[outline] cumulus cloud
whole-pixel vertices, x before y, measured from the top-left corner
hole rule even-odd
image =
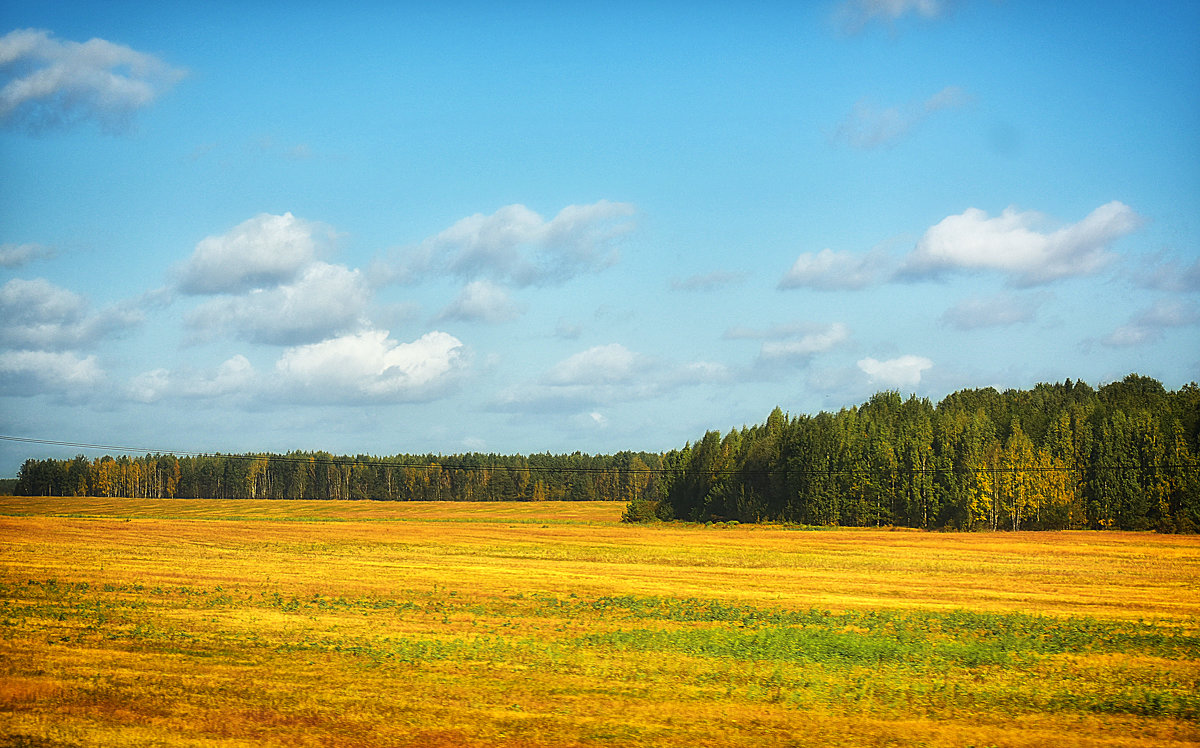
[[[521,310],[510,298],[508,293],[503,287],[486,280],[470,281],[438,317],[444,320],[475,321],[494,323],[510,321],[520,316]]]
[[[356,331],[367,325],[365,313],[373,289],[362,272],[319,260],[329,249],[335,235],[331,226],[298,218],[289,212],[282,215],[261,214],[241,223],[224,234],[203,239],[178,271],[178,289],[186,294],[212,296],[184,316],[195,338],[203,340],[220,334],[251,342],[285,345],[312,343]]]
[[[435,398],[447,389],[467,365],[462,342],[445,332],[433,331],[412,342],[400,343],[390,338],[386,330],[366,330],[313,344],[288,349],[276,363],[276,373],[284,390],[303,394],[315,401],[327,402],[424,401]]]
[[[12,279],[0,287],[0,343],[24,349],[59,350],[81,346],[93,345],[110,334],[138,323],[143,318],[139,311],[127,307],[113,307],[94,314],[88,312],[88,303],[82,296],[41,279]]]
[[[104,382],[105,376],[94,355],[83,357],[71,352],[25,351],[0,351],[0,390],[8,395],[29,396],[48,394],[71,397],[82,397]]]
[[[1064,278],[1095,274],[1114,258],[1108,246],[1116,240],[1136,230],[1141,224],[1141,218],[1129,207],[1117,200],[1097,208],[1080,222],[1051,231],[1037,230],[1045,221],[1039,214],[1008,208],[999,216],[992,218],[982,210],[971,208],[959,215],[949,216],[926,231],[902,268],[903,274],[910,277],[930,276],[952,271],[993,271],[1006,274],[1014,286],[1033,286]]]
[[[1176,300],[1160,300],[1150,307],[1136,315],[1126,324],[1119,327],[1099,341],[1108,347],[1134,347],[1156,342],[1161,339],[1165,331],[1170,328],[1194,325],[1200,322],[1200,307],[1194,304]]]
[[[632,230],[633,205],[602,200],[589,205],[569,205],[549,221],[523,205],[508,205],[489,215],[477,214],[460,220],[450,227],[423,242],[406,260],[407,267],[397,273],[401,277],[421,272],[449,273],[468,279],[489,279],[521,286],[561,283],[582,273],[600,270],[616,263],[615,241]]]
[[[224,295],[205,302],[186,315],[186,322],[201,338],[220,333],[251,342],[290,345],[314,342],[354,330],[365,323],[365,309],[369,296],[369,290],[359,271],[320,262],[315,262],[302,269],[293,281],[274,288],[255,289],[241,295],[231,296]]]
[[[1039,309],[1050,299],[1050,294],[1046,292],[1020,295],[1005,292],[989,297],[964,299],[943,313],[941,318],[943,323],[961,330],[971,330],[990,327],[1000,327],[1029,322],[1035,318]]]
[[[22,266],[34,260],[49,257],[53,254],[50,249],[34,243],[18,244],[6,243],[0,245],[0,267],[13,268]]]
[[[891,272],[887,258],[880,252],[857,254],[842,250],[836,251],[827,248],[815,253],[808,252],[800,255],[778,284],[779,289],[808,288],[818,290],[856,290],[866,287],[886,278]]]
[[[833,139],[863,150],[892,146],[901,141],[930,116],[939,111],[962,107],[970,101],[969,95],[962,89],[956,86],[948,86],[926,100],[897,106],[881,107],[865,99],[858,101],[853,109],[839,124],[834,132]]]
[[[237,293],[290,282],[315,261],[334,236],[332,230],[324,224],[298,219],[289,212],[282,215],[261,214],[242,223],[223,235],[208,237],[199,242],[180,272],[179,287],[184,293],[193,294]]]
[[[913,355],[905,355],[897,358],[881,361],[869,357],[857,361],[858,368],[865,373],[875,385],[897,388],[914,388],[919,385],[923,372],[933,367],[933,363],[929,358]]]
[[[250,393],[255,385],[255,371],[247,358],[239,354],[232,357],[210,372],[199,372],[188,370],[174,372],[161,368],[142,373],[129,382],[128,392],[131,398],[140,402],[149,403],[168,397],[197,398],[211,398],[234,394]]]
[[[118,131],[127,127],[134,113],[148,106],[184,76],[185,71],[169,66],[154,56],[99,38],[81,43],[56,39],[46,30],[23,29],[10,32],[0,39],[0,124],[9,128],[35,132],[68,127],[82,121],[93,120],[109,131]]]

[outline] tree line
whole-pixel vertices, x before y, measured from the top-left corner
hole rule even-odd
[[[153,498],[213,498],[438,501],[623,501],[658,496],[660,454],[624,452],[596,456],[584,454],[512,456],[474,453],[458,455],[335,456],[327,452],[295,452],[284,454],[221,454],[178,457],[170,454],[89,458],[26,460],[20,470],[14,491],[15,495]]]
[[[1029,390],[964,389],[937,403],[892,391],[878,393],[862,404],[832,413],[790,416],[777,407],[762,424],[706,433],[699,441],[665,453],[621,452],[611,455],[584,454],[335,456],[325,452],[178,456],[167,454],[89,458],[26,460],[13,491],[18,495],[77,495],[170,498],[357,499],[496,501],[597,500],[626,502],[625,520],[678,519],[694,521],[789,522],[811,525],[900,526],[933,529],[1115,529],[1196,532],[1200,527],[1200,388],[1194,382],[1172,392],[1154,379],[1133,374],[1095,390],[1084,382],[1042,383]]]
[[[692,520],[782,521],[812,525],[899,526],[933,529],[1110,529],[1196,532],[1200,525],[1200,390],[1194,382],[1170,393],[1155,379],[1132,375],[1096,390],[1081,381],[1037,385],[1031,390],[968,389],[953,393],[937,404],[891,391],[876,394],[860,406],[812,416],[790,416],[776,408],[762,424],[721,433],[712,430],[695,443],[664,454],[660,500],[646,499],[627,507],[626,520],[681,518]]]

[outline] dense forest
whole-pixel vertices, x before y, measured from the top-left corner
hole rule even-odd
[[[935,406],[927,400],[884,391],[857,408],[792,418],[776,408],[763,424],[722,434],[711,430],[699,441],[663,456],[662,501],[638,501],[625,512],[628,519],[679,517],[694,520],[783,521],[814,525],[879,526],[968,529],[1115,529],[1196,532],[1200,524],[1200,388],[1194,383],[1169,393],[1157,380],[1134,375],[1096,390],[1083,383],[1041,384],[1028,391],[979,389],[957,391]]]
[[[833,413],[791,416],[776,408],[760,425],[706,434],[697,442],[663,454],[623,452],[612,455],[456,455],[338,456],[320,453],[116,457],[26,460],[14,491],[19,495],[79,495],[166,498],[374,499],[391,500],[603,500],[627,502],[626,520],[668,519],[961,529],[1118,529],[1196,532],[1200,527],[1200,389],[1194,382],[1170,393],[1157,380],[1133,374],[1096,390],[1081,381],[1038,385],[1030,390],[971,389],[953,393],[937,404],[891,391],[876,394],[865,403]]]

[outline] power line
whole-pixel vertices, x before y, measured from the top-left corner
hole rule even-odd
[[[185,450],[164,450],[89,443],[53,440],[5,435],[0,435],[0,440],[5,441],[86,449],[109,450],[126,454],[135,453],[180,455],[187,456],[215,456],[220,453],[210,453]]]

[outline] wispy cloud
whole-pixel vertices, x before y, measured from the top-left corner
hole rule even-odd
[[[886,254],[878,251],[858,254],[843,250],[835,251],[827,248],[815,253],[809,252],[801,254],[790,269],[779,282],[778,289],[808,288],[818,290],[858,290],[887,279],[894,270],[894,264]]]
[[[1143,221],[1129,206],[1115,200],[1097,208],[1081,221],[1052,231],[1037,230],[1047,221],[1040,214],[1008,208],[998,217],[990,217],[982,210],[971,208],[960,214],[947,217],[926,231],[902,267],[901,273],[908,278],[930,277],[949,272],[972,271],[991,271],[1005,274],[1013,286],[1034,286],[1065,278],[1092,275],[1108,265],[1115,256],[1108,247],[1112,242],[1137,230]]]
[[[797,369],[808,367],[820,356],[845,346],[851,337],[851,330],[845,323],[835,322],[826,324],[806,322],[801,322],[760,329],[745,327],[727,328],[722,337],[727,340],[761,340],[758,355],[752,363],[742,369],[742,376],[752,380],[772,380],[793,375]]]
[[[837,8],[836,17],[843,29],[850,33],[857,33],[870,24],[880,22],[890,25],[906,16],[915,16],[926,19],[938,18],[947,12],[950,3],[945,0],[846,0]]]
[[[411,278],[424,273],[450,274],[471,280],[484,279],[520,286],[559,284],[583,273],[601,270],[614,264],[618,257],[616,242],[633,229],[632,217],[635,211],[631,204],[602,200],[589,205],[568,205],[549,221],[523,205],[516,204],[503,207],[490,215],[478,214],[464,218],[422,243],[401,260],[393,272],[398,278]]]
[[[665,361],[633,351],[618,343],[591,347],[566,357],[549,368],[538,378],[509,389],[501,394],[492,404],[494,410],[529,413],[584,411],[599,405],[608,405],[657,397],[681,388],[728,380],[729,370],[723,365],[701,360],[680,364]]]
[[[1134,347],[1156,342],[1161,339],[1166,329],[1200,324],[1200,308],[1196,304],[1177,300],[1161,300],[1134,316],[1128,323],[1119,327],[1099,341],[1108,347]]]
[[[54,253],[51,249],[35,243],[16,244],[14,243],[0,244],[0,267],[13,268],[20,267],[35,260],[51,257]]]
[[[1000,327],[1029,322],[1035,319],[1040,308],[1053,297],[1048,291],[1024,294],[1002,293],[987,297],[974,297],[962,300],[944,312],[941,317],[942,322],[952,327],[966,331],[991,327]]]
[[[798,336],[791,336],[781,339],[767,340],[761,345],[760,354],[761,359],[775,361],[781,360],[798,361],[807,361],[817,354],[828,352],[848,339],[850,335],[849,329],[844,323],[837,322],[824,326],[812,328]]]
[[[1200,258],[1188,263],[1175,257],[1158,262],[1152,266],[1135,272],[1135,282],[1142,287],[1157,290],[1182,293],[1191,293],[1200,292]]]
[[[109,131],[119,131],[128,127],[134,113],[148,106],[183,77],[186,71],[169,66],[154,56],[102,39],[92,39],[84,43],[57,40],[46,30],[24,29],[12,31],[0,40],[0,124],[9,128],[36,132],[68,127],[82,121],[93,120]]]
[[[949,86],[925,100],[902,105],[881,107],[865,99],[858,102],[853,109],[838,125],[833,136],[833,140],[864,150],[893,146],[905,138],[929,117],[940,111],[964,107],[970,100],[970,96],[962,89],[956,86]]]

